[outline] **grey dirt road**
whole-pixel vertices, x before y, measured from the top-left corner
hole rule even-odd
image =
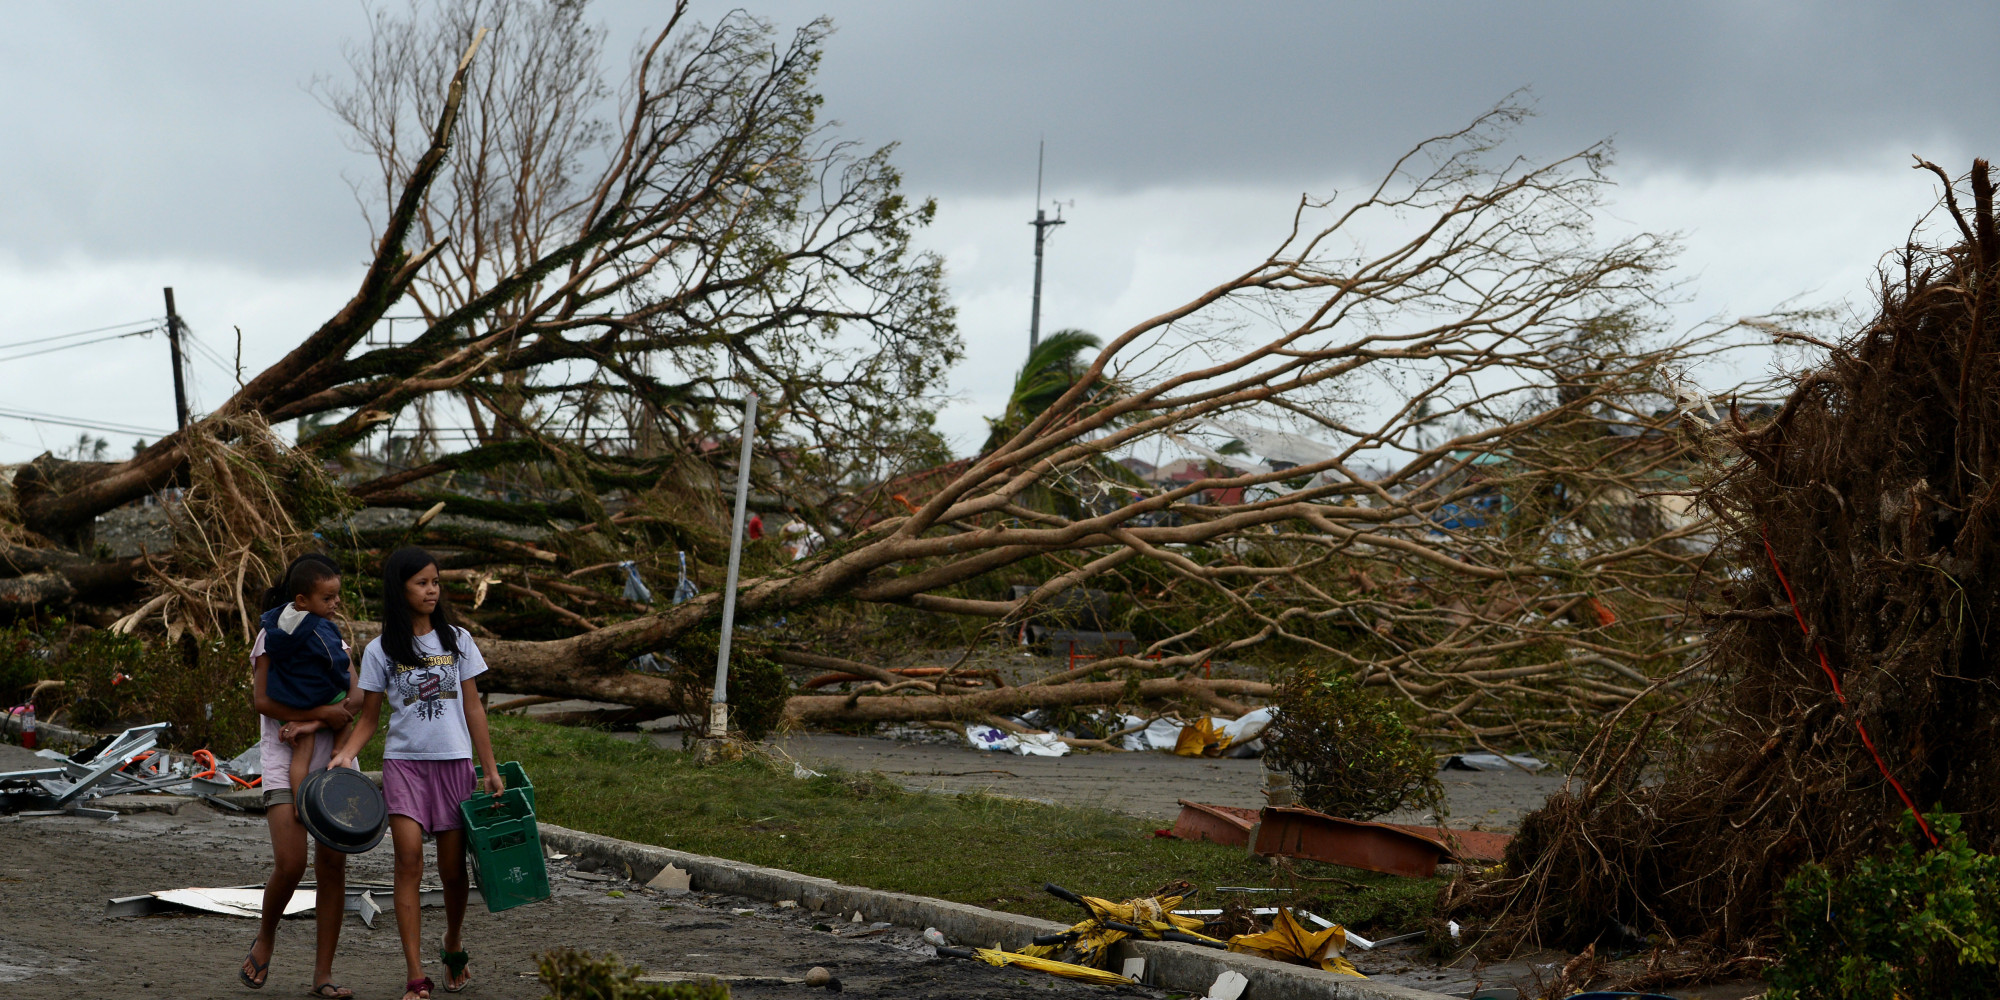
[[[0,817],[0,996],[13,1000],[48,998],[244,998],[263,995],[300,996],[309,984],[313,927],[310,918],[285,921],[264,994],[252,993],[237,982],[236,971],[256,931],[250,919],[201,914],[109,919],[102,914],[107,898],[171,888],[259,883],[268,872],[269,854],[263,818],[228,815],[191,803],[174,814],[137,814],[113,822],[67,817]],[[824,965],[855,995],[890,998],[1044,998],[1102,996],[1105,991],[1043,976],[932,956],[912,929],[885,927],[730,897],[655,892],[615,877],[578,873],[553,863],[554,899],[492,915],[475,903],[464,938],[478,987],[469,995],[494,1000],[545,996],[533,973],[535,954],[561,945],[618,955],[653,972],[688,972],[772,978],[730,983],[735,997],[799,997],[820,991],[779,981]],[[371,930],[350,915],[344,927],[334,973],[363,1000],[394,1000],[401,995],[404,973],[394,913],[383,913]],[[391,858],[386,845],[350,864],[350,880],[389,882]],[[425,910],[425,938],[433,952],[442,929],[442,910]],[[1126,986],[1115,994],[1158,998],[1164,994]],[[442,979],[434,954],[427,972]]]

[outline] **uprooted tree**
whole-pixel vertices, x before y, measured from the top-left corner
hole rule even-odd
[[[1826,357],[1798,375],[1776,413],[1716,429],[1717,457],[1703,500],[1721,526],[1714,571],[1701,593],[1708,649],[1683,669],[1709,678],[1677,707],[1634,708],[1606,726],[1580,760],[1567,790],[1525,821],[1502,870],[1456,884],[1447,911],[1487,948],[1505,950],[1519,943],[1605,947],[1641,937],[1686,947],[1688,955],[1656,963],[1641,984],[1757,968],[1774,953],[1780,886],[1809,861],[1840,871],[1908,836],[1930,848],[1920,815],[1957,814],[1974,850],[2000,851],[2000,813],[1994,752],[1996,668],[1984,645],[1995,626],[1995,595],[1985,586],[2000,555],[2000,394],[1995,394],[2000,322],[1993,283],[2000,271],[2000,238],[1988,165],[1980,159],[1969,173],[1970,213],[1958,201],[1958,183],[1928,162],[1946,188],[1941,210],[1958,238],[1944,246],[1907,245],[1880,272],[1879,311],[1838,343],[1814,342]]]
[[[1711,529],[1685,502],[1706,406],[1679,379],[1725,343],[1719,331],[1664,337],[1651,309],[1670,246],[1647,235],[1603,243],[1592,229],[1607,149],[1534,165],[1496,152],[1524,113],[1510,104],[1417,147],[1358,197],[1301,201],[1268,257],[1117,335],[1032,412],[1008,413],[978,457],[941,465],[923,406],[959,350],[938,262],[910,245],[932,207],[903,198],[886,150],[859,152],[819,123],[812,74],[827,27],[816,23],[779,45],[766,25],[738,13],[709,30],[674,21],[640,52],[608,118],[598,35],[573,5],[440,6],[425,22],[379,18],[373,42],[353,53],[358,82],[326,99],[383,169],[375,255],[348,305],[211,414],[122,463],[38,459],[17,473],[12,589],[21,604],[122,601],[121,629],[248,629],[257,585],[300,548],[326,543],[360,566],[406,540],[437,548],[461,606],[474,608],[498,688],[670,709],[686,706],[686,685],[628,667],[637,656],[681,653],[713,631],[720,595],[634,606],[605,575],[625,559],[670,574],[677,549],[713,567],[728,531],[718,494],[741,434],[755,434],[757,485],[830,540],[807,558],[758,566],[737,595],[745,621],[852,601],[986,623],[994,636],[1045,613],[1068,591],[1114,581],[1151,625],[1140,648],[1015,688],[972,688],[954,669],[920,679],[761,635],[751,646],[784,661],[860,674],[863,690],[790,698],[797,721],[959,719],[1054,705],[1185,702],[1233,710],[1268,684],[1198,676],[1202,664],[1266,646],[1349,673],[1401,701],[1421,729],[1484,740],[1580,726],[1641,699],[1674,703],[1700,643],[1678,616]],[[69,554],[97,514],[176,484],[188,490],[176,550],[111,565]],[[1137,485],[1115,460],[1162,438],[1211,457],[1203,477],[1159,487]],[[427,511],[390,529],[340,526],[357,505]],[[421,315],[407,340],[364,343],[399,306]],[[356,447],[405,427],[404,450],[365,460]],[[514,532],[430,520],[438,505]],[[745,390],[766,401],[755,427],[739,426]],[[299,420],[295,447],[268,427]],[[316,471],[346,461],[337,483]]]

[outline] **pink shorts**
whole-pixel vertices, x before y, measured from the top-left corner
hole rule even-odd
[[[468,758],[451,760],[419,760],[387,759],[383,760],[383,790],[389,814],[406,816],[417,821],[426,832],[434,835],[442,831],[461,829],[464,825],[458,807],[472,796],[475,782],[473,761]]]
[[[265,716],[260,716],[260,743],[262,779],[260,787],[267,792],[290,789],[290,771],[293,758],[293,746],[282,739],[280,735],[284,722]],[[323,770],[331,760],[336,733],[323,728],[314,734],[311,751],[310,764],[312,770]]]

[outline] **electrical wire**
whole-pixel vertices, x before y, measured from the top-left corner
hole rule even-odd
[[[157,328],[163,321],[158,318],[149,318],[141,320],[131,321],[85,330],[36,338],[0,343],[0,350],[6,350],[18,347],[44,343],[97,333],[101,333],[141,324]]]
[[[0,418],[12,419],[41,424],[47,424],[117,434],[136,434],[157,437],[165,436],[171,432],[157,429],[121,424],[105,421],[95,421],[0,407]]]
[[[234,379],[238,372],[234,365],[220,355],[201,340],[183,323],[183,343],[218,367],[226,375]]]
[[[135,336],[149,336],[159,328],[148,329],[116,334],[91,340],[57,345],[0,357],[0,363],[8,362],[65,350],[99,344]]]

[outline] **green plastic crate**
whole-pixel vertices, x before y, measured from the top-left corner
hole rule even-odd
[[[497,912],[531,902],[548,899],[551,895],[546,866],[529,788],[525,784],[521,787],[511,787],[496,797],[479,790],[459,807],[465,824],[468,851],[472,854],[474,874],[489,912]]]
[[[535,807],[535,798],[533,786],[526,775],[523,766],[517,761],[509,761],[498,764],[499,771],[508,791],[524,790],[527,803],[531,809]],[[483,780],[483,767],[475,762],[475,789]]]

